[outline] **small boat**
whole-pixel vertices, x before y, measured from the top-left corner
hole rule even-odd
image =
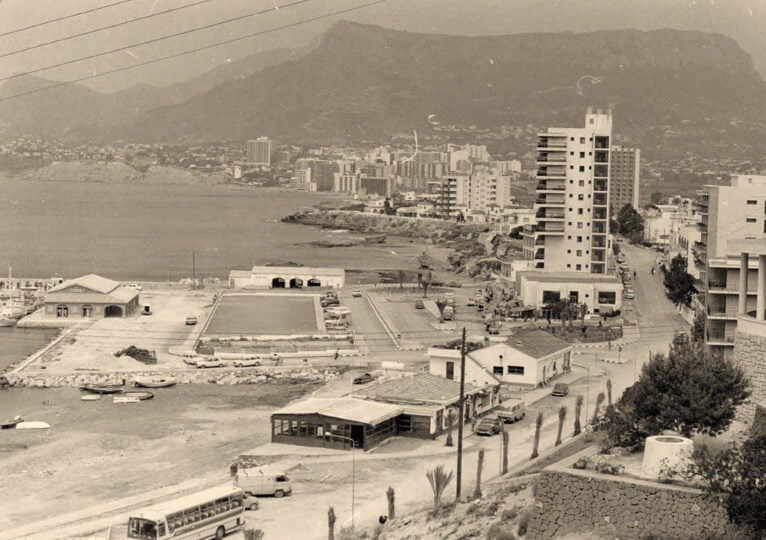
[[[136,403],[140,402],[140,398],[136,397],[115,396],[113,399],[113,403]]]
[[[79,398],[83,401],[94,401],[102,399],[100,394],[84,394]]]
[[[15,322],[13,319],[3,318],[5,317],[0,317],[0,327],[10,327],[14,326]]]
[[[10,429],[14,428],[23,421],[20,417],[16,416],[18,417],[15,418],[11,421],[0,424],[0,429]]]
[[[138,376],[133,378],[134,386],[149,388],[161,388],[174,386],[176,382],[175,378],[165,377],[154,377]]]
[[[80,389],[87,392],[98,394],[110,394],[121,393],[123,390],[123,385],[93,385],[90,384],[86,385],[80,386]]]
[[[51,427],[48,423],[39,421],[22,421],[15,426],[15,429],[48,429]]]
[[[123,393],[121,397],[124,397],[130,399],[137,399],[142,401],[154,398],[154,393],[147,391],[128,391]],[[115,399],[119,399],[116,396]]]

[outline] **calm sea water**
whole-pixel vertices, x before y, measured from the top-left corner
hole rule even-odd
[[[58,330],[52,329],[30,329],[4,327],[0,329],[0,373],[10,364],[17,361],[35,351],[39,349],[50,341],[58,332]]]
[[[192,275],[192,251],[196,254],[196,275],[226,278],[231,269],[246,269],[254,264],[277,263],[291,261],[307,265],[344,266],[348,269],[400,268],[403,256],[385,246],[342,248],[324,248],[308,245],[311,241],[341,238],[345,235],[298,225],[280,223],[279,219],[302,208],[329,199],[329,195],[214,186],[134,185],[24,181],[0,177],[0,272],[5,273],[10,265],[15,276],[47,277],[59,274],[68,278],[93,272],[116,280],[175,280]]]

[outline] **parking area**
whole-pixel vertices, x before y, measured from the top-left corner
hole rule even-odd
[[[222,298],[205,332],[205,336],[228,335],[283,334],[311,333],[319,330],[315,307],[318,297],[312,294],[244,294],[240,295],[227,295]]]

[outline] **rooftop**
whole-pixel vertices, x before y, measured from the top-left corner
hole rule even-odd
[[[520,272],[521,276],[531,281],[546,282],[588,283],[602,283],[619,284],[620,280],[616,276],[607,274],[590,274],[579,272],[541,272],[530,271],[526,272]]]
[[[360,390],[356,394],[376,400],[410,404],[427,404],[432,403],[449,404],[458,401],[460,384],[457,380],[453,380],[423,372],[410,376],[387,380]],[[479,390],[479,388],[466,383],[465,393],[471,393]]]
[[[46,295],[57,302],[68,303],[97,303],[106,301],[118,303],[127,303],[140,294],[136,290],[122,286],[117,282],[94,274],[90,274],[82,277],[65,281],[59,285],[49,290]],[[75,287],[85,288],[86,292],[76,292],[68,290]]]
[[[401,414],[402,408],[395,405],[350,397],[340,398],[311,398],[290,404],[272,413],[272,415],[301,415],[316,414],[348,421],[366,424],[376,424]]]
[[[288,274],[292,273],[311,274],[337,276],[341,277],[345,275],[345,271],[341,268],[319,267],[287,266],[254,266],[251,271],[251,274]]]
[[[80,286],[102,294],[106,294],[112,291],[116,288],[120,286],[120,283],[94,274],[89,274],[84,276],[68,280],[57,286],[49,290],[49,292],[57,292],[73,286]]]

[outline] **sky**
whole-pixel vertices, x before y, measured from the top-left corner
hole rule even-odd
[[[756,57],[756,66],[766,73],[766,0],[386,0],[380,4],[170,60],[89,80],[85,84],[101,91],[113,91],[138,83],[164,86],[197,76],[224,62],[236,60],[255,53],[283,47],[297,48],[313,43],[330,24],[343,19],[414,32],[478,35],[557,31],[585,31],[626,28],[649,29],[667,27],[721,32],[738,40],[741,46]],[[188,8],[26,51],[20,50],[50,41],[178,7],[193,4],[203,0],[133,0],[99,11],[7,35],[9,31],[113,3],[118,0],[0,0],[0,78],[123,47],[127,49],[93,59],[38,72],[38,76],[58,80],[68,80],[161,57],[193,48],[266,30],[368,3],[374,0],[307,0],[290,7],[297,0],[208,0]],[[135,44],[262,10],[269,12],[205,30],[141,46]]]

